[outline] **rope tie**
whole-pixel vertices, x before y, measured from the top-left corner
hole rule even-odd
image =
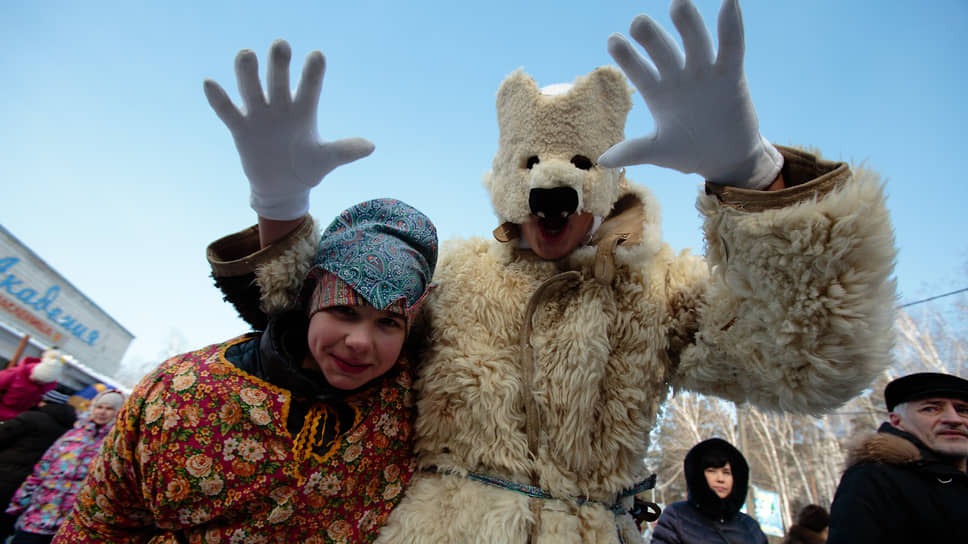
[[[616,515],[622,515],[629,512],[621,503],[622,499],[632,496],[655,487],[657,475],[653,474],[631,486],[620,491],[616,496],[615,502],[611,504],[599,500],[586,497],[558,497],[534,485],[519,483],[475,472],[468,472],[464,474],[455,471],[433,467],[429,467],[424,471],[464,477],[477,482],[525,495],[532,498],[568,502],[573,502],[580,506],[587,504],[597,504],[604,507]]]

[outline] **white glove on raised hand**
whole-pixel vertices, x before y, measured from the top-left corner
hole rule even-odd
[[[259,78],[257,58],[251,50],[241,50],[234,61],[239,91],[245,107],[244,114],[233,104],[221,86],[209,78],[204,81],[204,90],[210,105],[231,132],[240,155],[244,171],[250,182],[250,204],[261,217],[277,220],[296,220],[308,212],[309,192],[331,171],[337,167],[368,155],[375,149],[372,143],[360,137],[326,142],[320,140],[317,133],[317,110],[326,60],[320,51],[313,51],[308,55],[295,97],[291,96],[289,82],[290,45],[284,40],[275,40],[270,48],[267,81],[269,99],[267,103]]]
[[[744,35],[741,15],[737,0],[724,0],[718,19],[719,51],[715,59],[710,35],[697,9],[689,0],[673,0],[670,10],[671,17],[682,38],[685,55],[672,38],[649,16],[639,15],[631,22],[630,35],[647,51],[652,63],[639,53],[623,35],[615,34],[609,37],[608,48],[611,55],[642,95],[654,117],[655,130],[644,137],[628,139],[613,146],[599,157],[599,165],[612,168],[636,164],[654,164],[687,173],[698,173],[710,182],[761,190],[772,183],[784,162],[776,148],[760,135],[758,121],[743,70]]]

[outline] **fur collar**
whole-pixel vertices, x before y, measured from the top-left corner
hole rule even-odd
[[[863,463],[878,462],[895,465],[912,463],[922,459],[922,454],[915,442],[904,433],[885,423],[877,432],[864,435],[849,445],[846,464],[849,467]]]

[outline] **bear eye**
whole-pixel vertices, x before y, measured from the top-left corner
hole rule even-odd
[[[571,158],[571,163],[578,168],[584,170],[589,170],[592,168],[593,164],[589,158],[582,155],[576,155]]]
[[[539,156],[530,156],[526,161],[526,165],[524,166],[528,169],[532,169],[534,165],[538,164],[540,161],[538,157]]]

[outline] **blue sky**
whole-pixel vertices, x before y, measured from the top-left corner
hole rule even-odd
[[[246,182],[228,131],[209,108],[202,91],[202,79],[212,77],[237,99],[232,59],[240,48],[252,48],[262,62],[272,40],[285,37],[292,46],[294,80],[309,50],[323,50],[328,62],[319,115],[319,133],[326,140],[359,135],[376,143],[374,155],[332,172],[313,193],[311,211],[325,223],[342,208],[368,198],[391,195],[419,207],[436,221],[442,238],[487,236],[497,224],[480,181],[496,150],[495,93],[503,78],[520,66],[542,85],[571,80],[611,61],[604,46],[610,32],[625,32],[634,15],[648,12],[673,33],[666,0],[591,2],[310,2],[300,3],[167,1],[163,2],[0,1],[0,69],[5,77],[0,112],[0,187],[3,195],[0,222],[136,336],[124,363],[137,366],[158,358],[174,335],[185,349],[228,338],[246,329],[211,284],[204,256],[207,242],[253,223]],[[968,4],[960,0],[944,0],[921,5],[898,1],[841,1],[785,2],[750,0],[742,2],[747,38],[746,70],[764,136],[777,143],[815,146],[828,158],[864,163],[884,175],[900,253],[897,270],[902,303],[968,286],[968,243],[959,168],[968,113],[964,101]],[[701,179],[649,166],[630,167],[629,178],[653,188],[662,204],[664,236],[674,248],[703,249],[694,201]],[[625,134],[642,135],[652,127],[651,116],[637,95]],[[713,30],[719,0],[700,0],[696,4]]]

